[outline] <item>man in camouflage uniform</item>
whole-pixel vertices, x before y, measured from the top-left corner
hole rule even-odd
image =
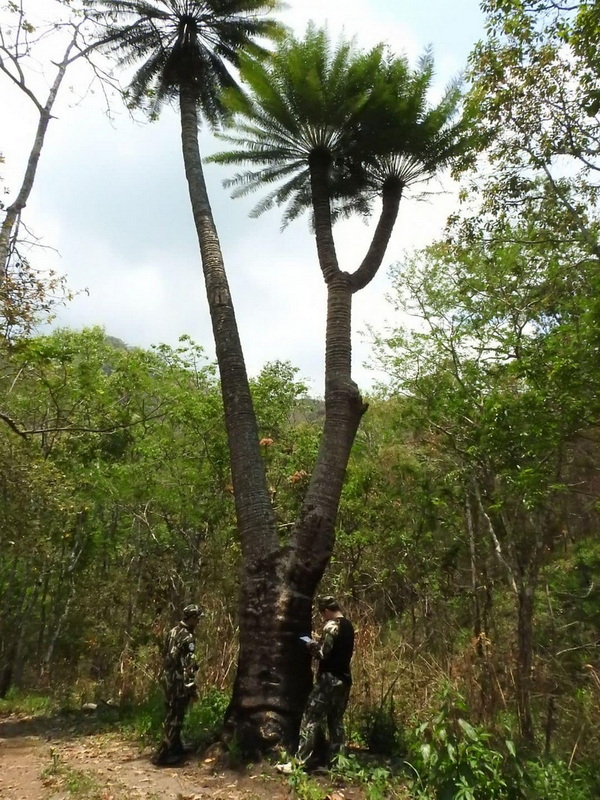
[[[184,758],[184,748],[181,738],[181,731],[187,706],[197,697],[197,689],[195,679],[198,667],[195,654],[194,631],[203,614],[197,605],[191,604],[183,609],[182,620],[169,631],[165,641],[163,653],[163,668],[161,676],[161,682],[165,696],[166,712],[164,727],[163,740],[153,760],[154,765],[176,764]]]
[[[334,757],[343,751],[345,740],[343,716],[347,706],[352,682],[350,668],[354,644],[354,629],[349,620],[345,618],[335,598],[329,596],[319,599],[318,608],[325,622],[320,640],[307,643],[311,654],[319,662],[316,682],[309,697],[303,718],[300,734],[300,742],[296,757],[308,770],[319,765],[319,744],[325,737],[325,726],[328,730],[330,756]],[[278,765],[278,769],[285,774],[292,771],[293,767],[290,763]]]

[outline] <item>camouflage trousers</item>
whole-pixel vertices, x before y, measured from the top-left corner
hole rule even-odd
[[[330,673],[324,673],[319,676],[309,697],[303,718],[300,734],[300,740],[297,756],[301,761],[306,762],[318,756],[317,749],[325,737],[325,727],[327,727],[329,737],[330,753],[332,757],[343,751],[345,739],[343,716],[347,706],[350,692],[350,684],[336,677]]]
[[[166,713],[163,730],[163,739],[156,755],[155,760],[160,762],[163,759],[182,756],[184,752],[184,748],[181,738],[181,732],[186,711],[191,699],[189,695],[178,695],[167,696],[165,701]]]

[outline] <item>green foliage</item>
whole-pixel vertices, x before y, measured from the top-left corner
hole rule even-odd
[[[194,745],[201,749],[216,741],[220,734],[225,714],[229,701],[228,694],[213,687],[209,687],[207,691],[203,692],[189,709],[184,723],[184,736],[194,743]]]
[[[204,2],[192,1],[182,5],[174,0],[159,4],[122,0],[104,0],[96,6],[100,45],[107,51],[117,54],[123,67],[146,59],[132,77],[128,96],[132,105],[148,105],[153,116],[157,116],[163,101],[178,97],[182,87],[192,93],[206,119],[215,125],[225,112],[221,97],[223,90],[238,87],[230,67],[238,67],[240,52],[245,49],[262,56],[266,52],[255,40],[261,37],[276,37],[280,31],[278,24],[264,15],[278,9],[278,0],[242,0],[236,3]]]
[[[376,764],[368,764],[358,758],[355,754],[345,755],[340,754],[336,756],[329,773],[329,778],[334,786],[347,785],[361,787],[366,800],[382,800],[389,798],[402,796],[397,791],[402,789],[395,779],[391,770]],[[323,785],[304,771],[301,764],[292,759],[292,771],[288,780],[294,796],[301,800],[321,800],[324,792]]]
[[[471,576],[471,612],[462,618],[477,637],[499,624],[489,587],[503,584],[512,600],[514,617],[519,691],[516,695],[523,735],[534,743],[534,715],[543,713],[543,702],[536,708],[529,688],[535,659],[543,661],[547,692],[582,683],[582,669],[563,670],[570,656],[559,659],[573,634],[589,655],[590,626],[566,632],[553,616],[535,608],[541,578],[565,551],[569,561],[577,541],[588,541],[598,523],[594,471],[598,456],[594,430],[600,414],[597,360],[597,262],[586,255],[588,243],[580,238],[574,220],[558,212],[553,188],[538,181],[536,199],[491,220],[483,211],[479,218],[452,222],[447,239],[408,259],[394,270],[397,308],[419,316],[423,324],[412,330],[401,329],[378,345],[396,395],[396,429],[420,466],[422,493],[415,493],[413,475],[402,475],[396,483],[404,498],[402,517],[416,543],[426,529],[427,566],[421,568],[415,590],[428,583],[427,598],[436,597],[434,618],[448,619],[450,608],[440,601],[450,599],[460,608],[452,589],[464,574]],[[560,595],[559,579],[547,591]],[[579,522],[570,527],[572,513]]]
[[[331,774],[334,781],[357,783],[363,787],[367,800],[381,800],[385,798],[397,796],[394,778],[391,770],[376,764],[366,764],[360,761],[354,754],[346,755],[339,754],[336,758],[332,768]]]
[[[303,770],[299,764],[295,764],[288,779],[288,783],[293,793],[293,797],[298,798],[298,800],[321,800],[323,793],[323,788],[317,783]]]
[[[565,763],[559,760],[529,761],[525,766],[531,786],[529,796],[534,800],[589,800],[594,797],[600,796],[600,785],[595,767],[578,766],[571,768]]]
[[[508,800],[525,797],[523,789],[523,769],[517,757],[514,743],[510,740],[502,741],[502,749],[495,749],[491,735],[470,723],[465,716],[467,710],[462,697],[447,689],[439,712],[416,729],[409,755],[409,764],[419,776],[414,786],[418,796],[426,800],[477,800],[480,796],[492,800]]]
[[[237,148],[211,157],[213,161],[225,164],[248,164],[252,167],[225,183],[235,187],[234,198],[270,184],[279,183],[253,210],[255,216],[278,204],[287,205],[283,220],[284,225],[312,206],[311,170],[318,159],[324,161],[328,174],[328,187],[333,216],[370,212],[372,201],[391,183],[404,188],[428,178],[449,163],[467,146],[463,121],[455,122],[460,96],[459,84],[453,83],[436,107],[427,102],[433,78],[433,59],[428,52],[413,70],[405,57],[393,57],[381,46],[362,53],[350,42],[342,41],[333,49],[327,31],[310,25],[303,40],[288,36],[269,60],[242,59],[242,76],[251,89],[251,94],[230,96],[233,117],[228,122],[234,133],[219,137]]]
[[[217,577],[224,590],[223,571],[209,555],[213,548],[222,555],[234,529],[226,441],[220,425],[222,411],[219,388],[212,365],[204,365],[201,350],[185,340],[180,348],[157,347],[153,352],[114,347],[98,329],[79,333],[64,331],[22,342],[6,361],[2,381],[12,389],[3,409],[26,434],[20,438],[6,426],[0,432],[0,479],[3,483],[0,583],[3,590],[2,645],[5,663],[18,669],[24,649],[49,671],[59,662],[67,673],[83,663],[101,678],[107,678],[122,658],[121,686],[97,687],[100,697],[109,698],[117,688],[126,696],[145,694],[156,666],[156,644],[170,621],[171,608],[182,604],[191,588],[190,574],[198,581],[202,564],[203,584]],[[135,652],[140,660],[137,670],[127,670]],[[127,646],[123,651],[123,622],[128,620]],[[227,552],[235,565],[235,547]],[[89,585],[100,587],[95,594],[88,592]]]

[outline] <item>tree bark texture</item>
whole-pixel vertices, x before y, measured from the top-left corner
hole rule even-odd
[[[330,154],[326,151],[322,152],[317,150],[310,154],[309,162],[316,245],[319,263],[326,285],[339,274],[339,269],[333,236],[330,202],[328,187],[328,176],[331,160]]]
[[[352,377],[351,318],[353,293],[369,282],[381,264],[397,214],[402,189],[386,194],[381,217],[368,253],[357,271],[358,279],[339,269],[333,236],[328,187],[329,155],[315,152],[310,161],[316,244],[321,269],[327,289],[327,310],[325,354],[325,420],[319,451],[305,498],[291,538],[290,550],[269,561],[255,562],[254,569],[246,568],[243,578],[240,612],[240,651],[238,671],[227,719],[228,731],[234,732],[243,748],[252,753],[282,746],[294,753],[303,709],[310,686],[310,659],[298,637],[310,632],[312,599],[332,555],[335,539],[335,524],[350,452],[366,406]]]
[[[226,714],[224,740],[234,741],[250,757],[283,745],[291,751],[295,748],[302,711],[311,685],[310,657],[298,636],[311,632],[311,596],[300,596],[287,581],[287,553],[280,548],[258,440],[258,430],[232,301],[205,184],[197,138],[198,122],[194,95],[183,88],[181,92],[182,143],[186,173],[200,248],[220,375],[231,464],[237,518],[243,556],[239,612],[240,642],[237,671],[231,701]]]
[[[368,251],[361,264],[351,277],[351,283],[353,292],[359,291],[367,286],[376,275],[382,262],[397,219],[403,188],[402,183],[392,178],[382,188],[382,208],[379,220]]]
[[[258,433],[231,296],[204,180],[197,135],[198,123],[194,93],[182,86],[180,102],[184,161],[200,249],[220,373],[231,462],[235,501],[242,551],[238,665],[231,701],[226,714],[224,737],[251,757],[282,747],[294,753],[303,710],[312,682],[309,653],[299,637],[310,633],[312,600],[333,551],[336,518],[348,460],[360,421],[366,407],[351,376],[351,313],[353,292],[367,284],[379,269],[397,214],[401,191],[388,193],[371,247],[359,269],[357,283],[353,285],[352,276],[339,269],[333,236],[328,181],[330,154],[318,152],[309,158],[318,256],[328,295],[326,332],[325,421],[320,448],[304,502],[288,547],[280,548],[258,440]]]
[[[534,591],[532,586],[520,584],[518,598],[518,642],[517,665],[517,703],[522,737],[528,742],[533,744],[535,740],[533,719],[531,707],[531,680],[533,661],[533,631]]]
[[[237,518],[244,563],[252,564],[277,551],[278,543],[274,517],[259,445],[258,431],[233,304],[223,262],[222,253],[207,194],[198,142],[198,120],[194,92],[183,86],[180,97],[183,157],[195,224],[197,231],[219,370],[230,456]]]
[[[328,284],[328,300],[326,334],[325,405],[325,421],[319,450],[309,485],[294,532],[294,570],[302,574],[303,591],[314,592],[332,555],[335,538],[335,523],[349,457],[361,418],[366,409],[357,386],[351,379],[351,307],[352,295],[348,274],[341,273]]]
[[[243,578],[240,602],[240,633],[238,667],[231,701],[226,714],[225,741],[235,738],[238,746],[251,757],[283,747],[290,753],[295,752],[303,709],[312,683],[310,656],[300,637],[311,633],[312,595],[300,592],[293,577],[289,573],[289,554],[284,549],[276,557],[257,562],[252,570],[246,570]]]

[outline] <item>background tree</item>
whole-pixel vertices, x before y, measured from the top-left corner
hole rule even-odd
[[[485,209],[490,223],[501,213],[509,220],[527,204],[534,208],[541,194],[546,196],[545,207],[549,211],[549,200],[553,197],[556,207],[554,218],[559,226],[564,215],[571,219],[570,231],[587,250],[589,257],[598,260],[597,207],[598,171],[598,117],[590,96],[590,81],[596,81],[577,20],[585,19],[589,11],[587,2],[563,8],[559,3],[526,2],[518,3],[491,0],[483,4],[488,20],[488,35],[471,54],[471,86],[467,100],[473,116],[481,157],[476,163],[471,160],[477,185],[471,187],[477,196],[484,186]],[[546,225],[551,226],[551,216],[546,212]]]
[[[63,17],[50,25],[27,16],[23,3],[9,4],[5,10],[7,16],[0,27],[0,74],[28,98],[35,107],[38,115],[38,122],[32,147],[27,160],[21,185],[16,195],[3,210],[4,214],[0,231],[0,288],[6,296],[6,303],[18,308],[19,290],[27,281],[21,273],[27,262],[18,251],[21,217],[32,191],[45,139],[59,93],[68,72],[72,66],[82,58],[86,59],[95,77],[107,82],[108,76],[89,58],[98,46],[98,42],[91,42],[90,9],[84,4],[80,6],[58,1]],[[38,52],[49,35],[57,39],[57,50],[63,46],[62,54],[58,60],[53,62],[54,76],[45,98],[31,80],[39,62]],[[17,297],[13,298],[10,286],[4,286],[6,280],[14,284]]]

